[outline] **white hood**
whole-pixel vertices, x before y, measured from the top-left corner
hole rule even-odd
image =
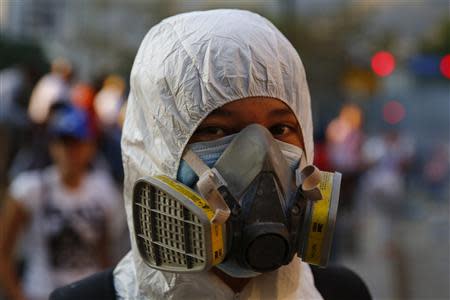
[[[307,163],[312,163],[313,157],[312,125],[309,93],[302,63],[296,51],[285,37],[266,19],[254,13],[238,10],[215,10],[187,13],[168,18],[152,28],[145,37],[138,51],[131,73],[131,87],[122,139],[122,151],[125,175],[124,192],[125,202],[132,241],[132,251],[115,269],[115,282],[119,295],[126,298],[165,298],[175,295],[170,292],[174,285],[190,277],[186,275],[181,275],[156,271],[146,266],[140,257],[134,239],[134,231],[131,211],[132,189],[136,180],[144,176],[163,174],[175,178],[183,150],[196,128],[211,111],[231,101],[247,97],[262,96],[280,99],[290,107],[297,117],[303,134]],[[207,283],[199,283],[199,292]],[[306,265],[294,260],[298,266],[308,267]]]

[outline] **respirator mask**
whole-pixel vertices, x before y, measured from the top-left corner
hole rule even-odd
[[[327,265],[337,211],[341,177],[339,173],[322,172],[312,165],[303,166],[301,156],[303,152],[300,148],[276,140],[265,127],[255,124],[245,128],[237,134],[214,141],[191,144],[185,150],[176,180],[163,175],[142,178],[134,184],[132,209],[136,243],[141,256],[146,264],[155,269],[173,272],[197,272],[207,270],[215,266],[233,277],[252,277],[264,272],[272,271],[290,262],[296,254],[305,262],[323,267]]]

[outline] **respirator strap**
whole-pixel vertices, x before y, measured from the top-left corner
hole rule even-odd
[[[213,223],[224,224],[229,217],[231,212],[230,209],[219,190],[219,188],[226,187],[226,182],[220,174],[215,168],[210,168],[189,148],[187,148],[182,158],[193,170],[199,178],[196,186],[199,191],[208,202],[211,208],[216,212],[210,222]]]
[[[301,188],[306,198],[313,201],[322,200],[322,194],[319,187],[321,180],[321,175],[320,171],[316,166],[312,165],[308,165],[300,170],[300,166],[296,171],[296,181],[297,187]]]

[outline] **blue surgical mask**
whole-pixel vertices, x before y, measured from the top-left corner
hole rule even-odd
[[[234,134],[222,138],[211,141],[193,143],[189,145],[191,149],[208,167],[212,168],[236,135]],[[292,171],[294,172],[297,168],[299,164],[303,151],[302,149],[291,144],[276,140],[277,144],[278,144],[283,155]],[[177,180],[190,187],[193,187],[198,180],[198,176],[195,173],[184,160],[181,160],[177,175]]]

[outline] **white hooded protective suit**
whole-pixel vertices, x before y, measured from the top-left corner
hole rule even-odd
[[[139,254],[136,245],[131,210],[133,184],[141,177],[162,174],[175,178],[184,148],[198,125],[215,109],[235,100],[255,96],[273,97],[286,103],[296,115],[304,137],[306,163],[311,163],[313,159],[312,125],[309,94],[303,66],[296,51],[289,42],[269,21],[254,13],[237,10],[216,10],[212,11],[186,13],[168,18],[152,28],[145,37],[138,51],[131,73],[131,86],[122,140],[122,147],[125,177],[124,195],[133,248],[114,270],[114,281],[119,299],[253,299],[322,299],[315,287],[310,267],[296,257],[290,264],[272,272],[264,274],[252,279],[238,296],[212,272],[189,274],[175,274],[152,269],[145,265]]]

